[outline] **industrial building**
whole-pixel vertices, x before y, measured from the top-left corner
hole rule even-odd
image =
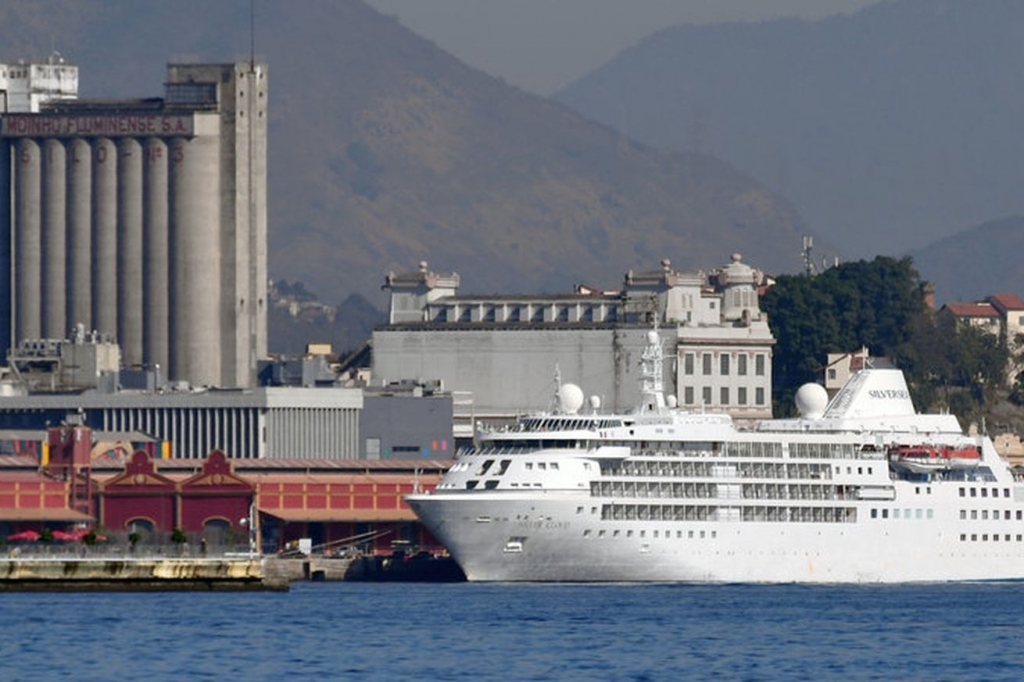
[[[395,540],[440,552],[440,546],[420,525],[402,498],[407,493],[434,488],[448,462],[422,460],[367,462],[311,460],[232,460],[216,449],[198,460],[161,459],[144,450],[132,451],[121,461],[97,460],[90,451],[94,435],[85,427],[49,428],[42,455],[0,455],[0,541],[25,531],[64,533],[63,539],[77,539],[89,529],[98,530],[114,548],[170,546],[176,529],[193,548],[209,546],[214,552],[251,547],[272,554],[305,537],[320,553],[355,545],[369,552],[388,552]]]
[[[457,294],[461,281],[457,273],[441,274],[430,271],[425,261],[415,273],[388,273],[383,286],[390,290],[389,323],[373,332],[373,373],[375,384],[405,378],[438,381],[454,398],[457,437],[469,438],[476,419],[505,419],[551,406],[556,371],[561,381],[578,384],[586,394],[598,398],[603,409],[621,411],[636,407],[639,397],[637,376],[645,335],[656,324],[668,349],[665,383],[683,408],[726,412],[743,421],[771,416],[771,362],[774,339],[759,305],[759,290],[766,276],[745,264],[737,253],[728,264],[708,272],[680,273],[666,259],[659,270],[626,273],[621,290],[603,290],[580,285],[572,294],[477,297]]]
[[[85,425],[99,432],[137,433],[160,443],[165,457],[198,459],[217,449],[233,459],[298,459],[347,460],[407,458],[451,458],[454,454],[452,396],[434,385],[405,382],[382,387],[347,387],[337,384],[273,385],[231,389],[203,388],[161,383],[153,373],[118,369],[118,345],[95,338],[22,342],[11,356],[11,377],[0,382],[0,429],[41,430],[61,424]]]
[[[166,378],[196,386],[235,388],[255,386],[258,361],[266,356],[266,198],[267,70],[264,64],[169,64],[163,98],[115,101],[77,100],[77,68],[61,63],[0,67],[0,270],[11,275],[0,280],[0,354],[27,340],[70,338],[77,328],[118,342],[124,367],[159,367]]]

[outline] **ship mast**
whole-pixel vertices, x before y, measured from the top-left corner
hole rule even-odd
[[[641,412],[658,412],[665,408],[665,402],[663,384],[663,351],[657,321],[655,317],[654,328],[647,332],[647,342],[641,357]]]

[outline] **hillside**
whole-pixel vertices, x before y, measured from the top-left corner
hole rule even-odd
[[[911,254],[916,268],[923,278],[935,284],[937,305],[952,301],[965,302],[983,299],[992,294],[1005,292],[1020,295],[1024,292],[1024,267],[1019,254],[1024,253],[1024,216],[1014,216],[988,222],[937,242]]]
[[[780,20],[760,23],[681,26],[653,34],[591,74],[561,91],[556,99],[647,144],[666,149],[700,149],[747,170],[789,198],[812,227],[841,249],[846,260],[882,254],[897,256],[996,217],[1024,213],[1024,136],[1020,135],[1024,91],[1024,4],[1013,0],[894,0],[819,21]]]
[[[655,152],[556,103],[532,96],[472,69],[357,0],[312,0],[300,3],[256,2],[256,53],[270,64],[269,206],[270,277],[302,282],[331,305],[356,292],[382,308],[387,300],[379,287],[387,270],[410,270],[423,258],[436,270],[458,270],[466,293],[567,290],[580,280],[615,287],[629,268],[654,268],[662,257],[679,267],[710,267],[726,262],[731,251],[742,251],[752,265],[775,272],[798,270],[802,220],[789,204],[749,176],[709,154]],[[53,45],[81,68],[82,95],[92,97],[160,95],[167,60],[230,60],[247,57],[249,45],[248,1],[139,3],[128,0],[84,0],[0,4],[0,59],[46,56]]]

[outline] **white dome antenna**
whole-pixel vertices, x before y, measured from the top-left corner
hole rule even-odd
[[[577,414],[584,403],[585,398],[582,390],[578,385],[567,383],[560,386],[559,391],[559,405],[561,413],[570,414]]]
[[[797,392],[794,399],[797,410],[803,418],[810,419],[817,419],[821,418],[828,404],[828,395],[826,389],[819,384],[813,383],[807,383],[800,387]]]

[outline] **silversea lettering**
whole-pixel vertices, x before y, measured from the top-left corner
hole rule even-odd
[[[891,389],[889,390],[870,390],[867,392],[870,397],[876,399],[909,399],[909,393],[904,390],[899,390]]]

